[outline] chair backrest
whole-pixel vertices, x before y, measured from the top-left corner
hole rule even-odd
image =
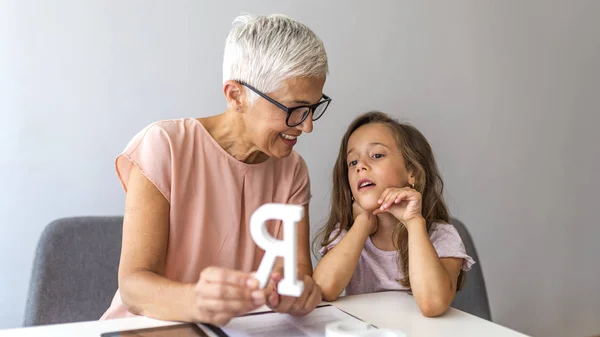
[[[487,320],[491,320],[491,315],[485,282],[481,266],[481,262],[479,258],[473,241],[465,225],[459,220],[451,217],[450,221],[458,231],[465,246],[467,254],[473,258],[476,262],[470,271],[466,273],[466,278],[464,287],[458,292],[451,306],[455,308],[466,312]]]
[[[24,326],[98,320],[107,309],[118,287],[117,278],[121,247],[123,216],[111,217],[78,217],[58,219],[49,224],[43,231],[36,250],[24,320]]]

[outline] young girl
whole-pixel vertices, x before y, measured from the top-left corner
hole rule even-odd
[[[323,257],[316,266],[313,276],[322,289],[323,300],[330,301],[337,299],[345,288],[347,295],[393,290],[411,290],[423,315],[430,317],[443,314],[453,301],[456,292],[462,285],[464,271],[469,271],[474,261],[467,255],[458,231],[449,223],[449,215],[442,197],[443,185],[431,148],[424,136],[412,126],[400,123],[380,112],[369,112],[355,119],[350,125],[343,138],[333,174],[333,194],[330,214],[326,225],[323,229],[320,252]]]

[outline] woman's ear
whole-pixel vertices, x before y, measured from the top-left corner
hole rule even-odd
[[[237,111],[243,111],[245,106],[246,98],[245,91],[240,83],[230,80],[225,82],[223,89],[225,97],[228,103],[228,106]]]

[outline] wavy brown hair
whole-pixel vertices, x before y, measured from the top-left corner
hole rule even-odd
[[[349,126],[343,137],[336,162],[334,167],[332,180],[333,186],[330,211],[326,224],[320,231],[314,243],[322,247],[326,246],[338,236],[330,237],[332,232],[339,226],[349,230],[353,223],[352,206],[352,195],[348,180],[347,149],[348,140],[355,130],[364,125],[375,123],[379,123],[388,127],[395,136],[397,144],[406,164],[407,171],[412,172],[415,178],[414,188],[422,195],[422,214],[426,222],[426,226],[428,233],[434,223],[449,223],[449,213],[443,197],[444,184],[435,160],[433,152],[428,142],[421,132],[411,125],[400,122],[379,111],[370,111],[355,118]],[[405,227],[400,222],[394,233],[395,245],[400,256],[399,265],[405,277],[398,281],[402,286],[410,288],[409,267],[408,233]],[[464,278],[461,271],[456,289],[461,289]]]

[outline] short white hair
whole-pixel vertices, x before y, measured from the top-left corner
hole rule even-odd
[[[325,78],[328,73],[328,63],[326,51],[322,42],[313,31],[306,26],[285,15],[277,14],[266,16],[254,16],[246,14],[237,17],[226,40],[223,62],[223,83],[229,80],[242,81],[265,93],[269,93],[278,90],[283,82],[289,79],[299,77],[312,77]],[[245,88],[250,105],[254,102],[257,97],[255,93]]]

